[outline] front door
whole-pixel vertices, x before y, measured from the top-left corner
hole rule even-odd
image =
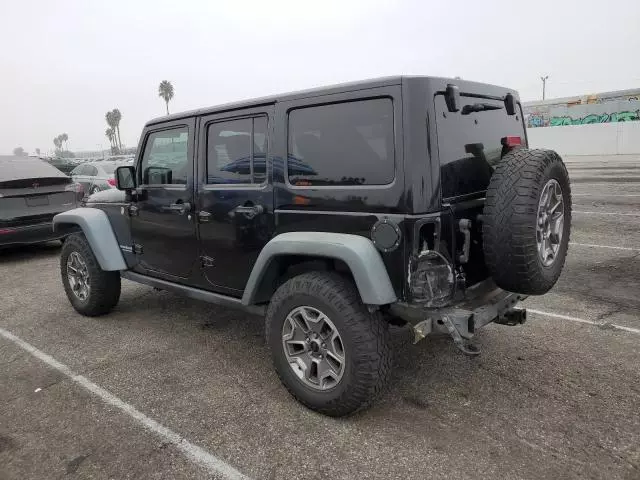
[[[234,296],[241,296],[254,264],[262,248],[270,239],[273,229],[273,189],[268,180],[270,172],[268,160],[272,143],[273,106],[244,110],[240,113],[214,115],[202,118],[199,133],[199,180],[197,213],[205,288]]]
[[[189,278],[194,271],[198,255],[195,220],[193,215],[194,203],[193,169],[194,153],[195,119],[188,119],[168,123],[145,131],[141,152],[136,169],[137,185],[135,199],[130,209],[133,247],[139,258],[139,266],[148,274],[161,277],[168,277],[176,280]]]

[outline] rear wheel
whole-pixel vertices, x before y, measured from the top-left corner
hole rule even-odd
[[[304,405],[321,413],[333,416],[348,415],[368,406],[382,393],[390,375],[391,367],[391,353],[388,326],[378,312],[370,313],[360,300],[357,290],[350,280],[332,272],[310,272],[295,277],[284,283],[275,293],[268,308],[266,319],[266,338],[275,368],[282,382],[293,396]]]
[[[68,298],[74,308],[80,313],[87,316],[96,316],[103,315],[111,311],[118,302],[120,294],[121,285],[119,272],[102,270],[85,237],[81,234],[74,234],[66,238],[62,248],[60,266],[63,285]]]

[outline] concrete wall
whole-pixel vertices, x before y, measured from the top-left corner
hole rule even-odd
[[[547,148],[555,150],[564,155],[605,155],[628,154],[640,154],[640,121],[630,122],[600,123],[580,125],[527,128],[529,143],[531,148]]]

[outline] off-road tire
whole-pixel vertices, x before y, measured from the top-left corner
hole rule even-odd
[[[99,316],[109,313],[118,302],[121,290],[121,280],[119,272],[102,270],[85,236],[79,232],[66,238],[61,252],[60,267],[62,280],[67,297],[76,311],[86,316]],[[72,291],[67,274],[67,260],[73,251],[77,251],[86,263],[89,277],[90,292],[86,300],[80,300]]]
[[[389,379],[392,365],[391,343],[388,326],[379,312],[370,312],[362,302],[352,280],[333,272],[316,272],[298,275],[281,285],[272,297],[266,316],[266,340],[276,372],[284,385],[297,400],[312,410],[335,417],[348,415],[369,406],[382,394]],[[319,391],[306,386],[294,373],[287,361],[282,345],[282,327],[287,315],[295,308],[304,305],[314,307],[327,314],[338,330],[344,343],[346,362],[344,373],[339,383],[329,390]]]
[[[571,194],[569,176],[563,161],[556,152],[550,150],[518,148],[506,154],[496,167],[487,190],[483,216],[483,246],[486,264],[492,277],[498,286],[508,291],[525,294],[540,295],[550,290],[558,279],[564,265],[568,248],[571,219]],[[536,227],[538,207],[543,188],[550,179],[556,179],[562,190],[564,205],[564,218],[563,233],[555,261],[548,267],[544,266],[538,254],[536,235]]]

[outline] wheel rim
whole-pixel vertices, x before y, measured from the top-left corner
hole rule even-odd
[[[312,389],[324,391],[335,387],[340,381],[344,373],[346,357],[342,340],[337,328],[325,314],[316,308],[308,306],[299,306],[291,311],[285,319],[282,330],[282,344],[286,359],[297,378]]]
[[[70,287],[75,296],[80,300],[84,301],[88,298],[90,291],[89,279],[90,279],[86,263],[82,257],[78,252],[72,252],[69,256],[67,262],[67,273]]]
[[[549,267],[554,263],[558,255],[563,235],[564,217],[564,202],[562,190],[559,184],[555,179],[551,179],[545,185],[542,191],[539,202],[537,216],[536,233],[539,258],[544,266]]]

